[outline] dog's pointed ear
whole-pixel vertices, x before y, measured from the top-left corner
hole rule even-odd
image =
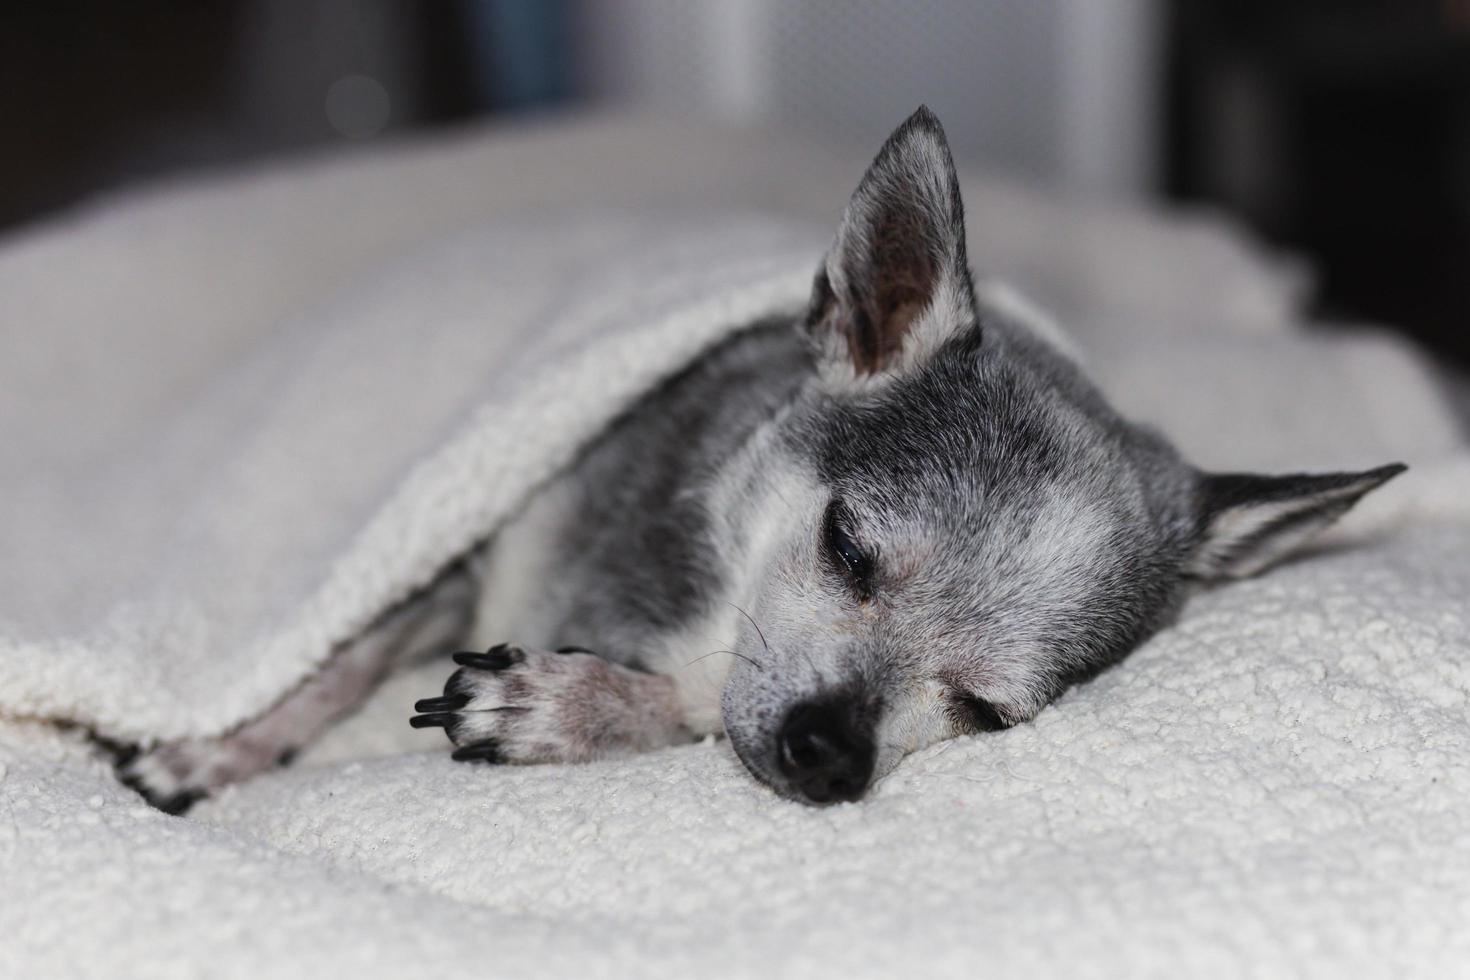
[[[922,106],[888,138],[848,203],[835,238],[817,274],[806,323],[826,354],[848,364],[857,375],[874,374],[894,367],[921,333],[926,346],[938,345],[952,331],[975,324],[975,304],[966,254],[963,207],[955,168],[942,127],[932,112]]]
[[[1286,555],[1349,510],[1363,496],[1405,470],[1404,464],[1393,464],[1362,472],[1313,475],[1262,476],[1249,474],[1203,474],[1197,488],[1199,530],[1198,544],[1185,570],[1188,575],[1202,579],[1239,578],[1255,574]]]

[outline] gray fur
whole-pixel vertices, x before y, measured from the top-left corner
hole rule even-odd
[[[978,299],[968,267],[958,183],[939,122],[922,108],[889,139],[858,188],[816,276],[810,307],[739,331],[643,399],[528,504],[488,545],[475,640],[527,643],[462,656],[441,697],[424,700],[414,724],[443,726],[462,758],[507,762],[577,761],[641,750],[722,731],[751,774],[786,796],[817,803],[855,798],[907,753],[944,738],[1024,723],[1071,685],[1119,661],[1175,614],[1193,582],[1257,572],[1402,468],[1315,477],[1208,476],[1194,469],[1160,436],[1117,415],[1066,354],[1004,304]]]
[[[858,188],[818,274],[810,308],[801,317],[758,324],[715,349],[620,420],[550,494],[561,517],[536,523],[557,528],[533,629],[509,634],[548,646],[574,642],[680,680],[691,659],[711,656],[691,639],[703,638],[723,670],[718,721],[684,725],[687,732],[722,729],[751,773],[785,794],[807,797],[781,767],[780,729],[801,704],[840,702],[850,736],[874,743],[869,779],[915,748],[958,733],[1025,722],[1067,687],[1120,660],[1176,612],[1193,578],[1231,574],[1207,561],[1226,483],[1194,471],[1161,437],[1116,415],[1071,359],[1004,311],[977,303],[967,267],[958,184],[938,121],[922,109],[891,137]],[[1286,499],[1305,516],[1294,527],[1324,525],[1392,471],[1277,482],[1267,495],[1228,503],[1280,507]],[[857,540],[876,558],[872,595],[856,595],[822,541],[827,508],[841,499]],[[1275,518],[1254,529],[1269,536],[1285,528]]]

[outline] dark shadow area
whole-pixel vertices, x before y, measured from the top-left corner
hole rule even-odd
[[[1189,0],[1170,7],[1166,192],[1176,199],[1215,202],[1242,216],[1268,239],[1311,256],[1319,272],[1319,314],[1376,320],[1398,327],[1463,366],[1470,365],[1470,56],[1470,4],[1459,0],[1292,0]]]

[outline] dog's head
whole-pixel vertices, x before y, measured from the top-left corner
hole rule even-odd
[[[1206,475],[1187,464],[1160,436],[1119,418],[1066,357],[1003,311],[978,301],[966,260],[963,208],[951,157],[938,119],[921,108],[889,138],[852,197],[816,280],[805,326],[816,349],[817,371],[794,405],[754,440],[747,471],[755,475],[734,495],[749,599],[723,701],[724,726],[739,757],[756,776],[788,796],[815,803],[855,799],[906,753],[953,735],[1005,728],[1028,720],[1070,685],[1117,661],[1169,618],[1190,582],[1248,575],[1264,567],[1337,517],[1403,467],[1316,476]]]

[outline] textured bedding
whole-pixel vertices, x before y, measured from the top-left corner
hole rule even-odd
[[[1318,333],[1299,322],[1302,276],[1209,222],[1057,200],[972,175],[965,183],[976,266],[1017,282],[1061,313],[1097,378],[1125,411],[1165,428],[1193,458],[1218,469],[1359,468],[1402,459],[1412,471],[1366,500],[1308,558],[1193,599],[1181,619],[1126,662],[1014,730],[939,745],[906,761],[862,803],[815,811],[778,800],[751,780],[717,739],[618,763],[514,769],[452,765],[441,736],[407,729],[408,704],[443,681],[442,665],[400,676],[293,766],[233,789],[178,819],[155,812],[114,781],[79,731],[146,740],[222,731],[254,715],[315,670],[333,647],[485,534],[622,406],[725,332],[763,312],[801,303],[832,217],[865,161],[861,153],[633,120],[592,120],[477,135],[371,156],[227,175],[102,202],[12,238],[0,248],[0,943],[0,976],[395,975],[954,975],[1034,969],[1077,975],[1454,975],[1470,957],[1470,515],[1470,454],[1418,353],[1372,330]]]

